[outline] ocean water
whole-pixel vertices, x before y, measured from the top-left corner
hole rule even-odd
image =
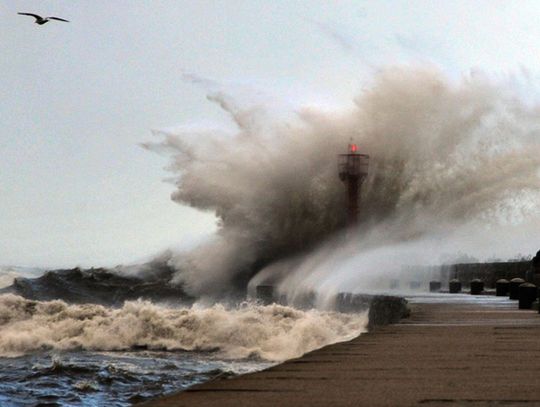
[[[352,339],[366,330],[367,314],[347,314],[313,309],[303,310],[276,304],[266,305],[250,302],[234,304],[185,304],[144,300],[126,300],[115,305],[110,305],[62,300],[38,300],[24,297],[12,292],[0,293],[0,406],[127,406],[170,393],[219,377],[227,377],[259,370],[329,344]],[[56,278],[25,280],[24,287],[40,288],[27,291],[37,296],[57,286],[66,274],[53,272]],[[81,292],[86,300],[99,286],[88,288],[84,291],[72,281],[62,289],[77,288],[71,294]],[[87,280],[87,276],[75,272],[76,278]]]
[[[29,406],[108,406],[123,407],[155,397],[182,390],[190,386],[219,377],[227,377],[263,369],[275,363],[255,359],[231,360],[224,360],[213,354],[194,352],[165,352],[145,351],[111,352],[77,351],[55,352],[46,351],[33,353],[13,358],[0,357],[0,407]]]

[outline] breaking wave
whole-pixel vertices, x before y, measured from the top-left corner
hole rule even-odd
[[[358,288],[357,276],[397,267],[406,260],[422,263],[457,247],[440,242],[463,242],[466,253],[507,256],[534,249],[533,231],[540,227],[540,107],[524,103],[508,85],[492,81],[478,73],[455,83],[431,69],[392,68],[380,71],[350,107],[332,111],[309,107],[277,113],[270,102],[262,97],[235,97],[219,88],[207,97],[230,115],[236,126],[235,131],[188,127],[157,133],[164,138],[161,142],[144,144],[147,148],[168,154],[171,158],[169,167],[176,187],[171,199],[202,210],[215,212],[220,228],[214,239],[189,252],[173,254],[167,263],[176,270],[175,280],[194,296],[219,296],[234,286],[245,287],[250,278],[262,270],[265,278],[277,280],[288,286],[302,284],[308,275],[317,289],[324,290],[324,281],[339,274],[342,284],[351,289]],[[352,137],[371,158],[369,175],[362,189],[361,223],[356,231],[359,237],[352,245],[330,239],[345,227],[344,188],[337,176],[336,155],[343,152]],[[500,225],[529,225],[531,230],[515,233]],[[387,262],[373,262],[372,258],[384,258],[395,253],[402,255]],[[468,242],[469,230],[477,235]]]
[[[305,353],[328,344],[349,340],[364,332],[367,322],[367,314],[345,314],[313,310],[303,311],[275,304],[267,306],[246,303],[232,309],[219,305],[208,307],[172,308],[145,301],[126,302],[121,308],[112,308],[93,304],[71,305],[59,300],[42,302],[28,300],[12,294],[0,295],[0,356],[13,356],[44,349],[73,350],[81,349],[109,351],[134,349],[202,351],[218,352],[219,356],[232,359],[254,357],[272,361],[279,361],[300,356]]]

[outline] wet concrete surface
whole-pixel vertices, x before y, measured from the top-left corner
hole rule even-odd
[[[411,298],[411,316],[397,324],[377,328],[349,342],[334,344],[261,372],[202,384],[183,392],[149,402],[147,406],[435,406],[532,406],[540,405],[540,316],[536,311],[518,310],[517,302],[490,296],[446,295],[435,295]]]

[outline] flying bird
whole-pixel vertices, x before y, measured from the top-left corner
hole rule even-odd
[[[45,24],[51,20],[63,21],[64,22],[68,22],[70,21],[57,17],[42,17],[38,15],[30,13],[25,13],[19,12],[18,14],[20,15],[31,16],[35,18],[35,23],[39,25],[41,25]]]

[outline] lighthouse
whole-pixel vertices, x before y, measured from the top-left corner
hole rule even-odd
[[[360,153],[357,145],[351,142],[348,147],[348,153],[338,155],[338,172],[340,180],[343,181],[346,187],[347,205],[347,221],[349,226],[353,226],[357,224],[358,220],[360,193],[360,189],[363,182],[366,178],[368,173],[369,155]]]

